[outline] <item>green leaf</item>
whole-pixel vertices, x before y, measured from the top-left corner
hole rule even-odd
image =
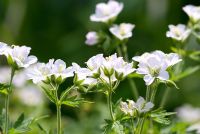
[[[162,124],[168,125],[172,122],[168,119],[168,116],[176,114],[176,112],[166,112],[166,110],[162,110],[160,107],[159,109],[155,110],[150,113],[150,117],[156,122]]]
[[[21,126],[24,120],[24,113],[22,113],[18,118],[16,122],[14,124],[14,128],[16,128],[20,126],[20,124]]]
[[[143,78],[143,75],[135,73],[132,73],[128,75],[128,78]]]
[[[113,122],[112,120],[108,120],[106,119],[105,121],[106,123],[103,128],[104,130],[104,134],[124,134],[124,132],[122,131],[124,131],[123,127],[120,123],[119,121],[115,121]]]
[[[175,87],[176,89],[180,89],[179,88],[174,81],[170,80],[166,80],[166,82],[167,86],[171,87]]]
[[[47,132],[38,122],[37,124],[38,128],[42,131],[40,132],[45,132],[43,133],[48,134],[48,130]]]
[[[0,83],[0,93],[5,95],[8,94],[9,85]]]
[[[93,102],[86,101],[82,98],[77,98],[77,96],[72,96],[72,97],[65,99],[67,100],[62,101],[62,104],[72,107],[80,107],[78,106],[82,103],[91,103]]]
[[[196,66],[194,67],[189,67],[180,74],[172,77],[173,82],[174,81],[177,81],[186,77],[196,72],[200,69],[200,66]]]
[[[51,101],[54,103],[56,103],[56,100],[53,93],[53,90],[49,90],[44,87],[42,87],[43,91],[45,94],[49,99]]]
[[[200,62],[200,51],[194,51],[190,53],[189,56],[191,59],[196,61]]]
[[[189,125],[188,123],[180,122],[176,122],[176,123],[172,125],[171,132],[179,134],[185,134]]]

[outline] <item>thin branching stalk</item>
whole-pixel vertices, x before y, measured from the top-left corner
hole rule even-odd
[[[167,87],[164,92],[163,97],[160,104],[160,107],[164,107],[168,99],[168,97],[170,93],[170,87]]]
[[[75,85],[72,86],[66,90],[64,92],[61,96],[60,98],[60,102],[62,102],[66,96],[71,90],[75,88]]]
[[[110,114],[112,120],[114,121],[115,120],[113,112],[112,103],[112,93],[113,89],[112,86],[112,82],[110,78],[109,77],[109,81],[110,85],[108,90],[107,101]]]
[[[56,100],[56,104],[57,114],[57,134],[61,134],[62,133],[61,122],[61,104],[58,96],[58,92],[59,86],[56,85],[54,88]]]
[[[156,82],[152,84],[154,85],[148,86],[147,85],[146,97],[146,101],[149,102],[149,101],[153,103],[154,103],[155,96],[157,92],[157,82],[155,81]],[[137,128],[136,133],[137,134],[142,134],[143,127],[146,119],[146,114],[144,114],[144,117],[140,118],[139,119]]]
[[[12,92],[12,83],[15,72],[15,70],[13,67],[11,70],[11,75],[10,80],[9,87],[7,91],[7,93],[5,99],[5,129],[4,130],[5,134],[8,134],[9,128],[9,107],[10,99],[10,95]]]

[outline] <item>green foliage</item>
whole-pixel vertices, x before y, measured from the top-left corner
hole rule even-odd
[[[176,114],[175,112],[165,112],[167,111],[160,108],[159,109],[152,111],[149,116],[156,122],[161,124],[168,125],[171,123],[171,122],[168,117],[168,116]]]
[[[63,101],[62,102],[63,105],[66,105],[72,107],[79,107],[80,104],[85,103],[92,103],[88,101],[87,101],[83,98],[79,98],[76,96],[71,96],[73,97],[69,97]]]
[[[187,77],[192,74],[196,72],[200,69],[200,67],[198,64],[197,66],[191,67],[186,68],[182,73],[175,75],[172,76],[172,80],[175,81],[177,81],[186,77]]]
[[[123,125],[121,125],[119,121],[114,121],[105,119],[106,124],[105,124],[103,128],[104,132],[104,134],[124,134],[124,130]]]
[[[53,90],[54,89],[50,90],[44,87],[42,87],[44,93],[48,98],[51,102],[56,103],[56,99],[54,93],[53,94]]]
[[[0,83],[0,94],[2,94],[7,95],[8,93],[9,85]]]

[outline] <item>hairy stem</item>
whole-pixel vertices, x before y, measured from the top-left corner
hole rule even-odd
[[[15,69],[12,68],[11,71],[11,75],[10,79],[9,88],[7,89],[7,93],[5,99],[5,126],[4,130],[5,134],[8,134],[9,128],[9,109],[10,95],[12,93],[12,89],[11,86],[12,88],[12,83],[15,72]]]

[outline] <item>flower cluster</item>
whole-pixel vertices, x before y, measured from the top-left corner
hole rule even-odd
[[[139,97],[139,99],[135,102],[132,100],[127,100],[127,102],[121,102],[120,107],[121,111],[125,113],[126,114],[130,115],[131,116],[135,116],[135,113],[139,113],[139,114],[148,112],[149,111],[154,107],[154,104],[150,102],[146,102],[143,97]]]
[[[127,75],[135,71],[135,70],[132,63],[125,62],[122,57],[117,57],[117,54],[114,54],[108,57],[103,58],[103,54],[98,54],[98,55],[91,57],[86,63],[89,70],[92,71],[93,77],[102,80],[107,83],[111,82],[115,82],[115,81],[124,79]]]
[[[11,46],[11,47],[4,43],[0,43],[0,49],[1,47],[0,54],[1,55],[5,55],[7,58],[8,62],[12,67],[17,68],[26,68],[33,64],[37,62],[37,57],[33,56],[29,56],[30,51],[31,49],[30,47],[22,46],[14,46],[16,45]]]
[[[63,80],[69,77],[73,77],[74,76],[73,69],[74,68],[70,67],[66,68],[66,66],[65,62],[59,59],[55,61],[54,59],[50,59],[48,63],[47,64],[43,63],[38,63],[27,69],[27,73],[28,79],[34,80],[33,81],[34,83],[38,83],[43,82],[47,83],[52,82],[60,83],[64,81]]]
[[[110,0],[106,3],[100,3],[96,5],[96,10],[94,15],[93,13],[90,17],[90,20],[96,22],[102,22],[108,24],[109,28],[107,31],[99,32],[90,31],[86,36],[86,41],[84,42],[88,45],[94,45],[99,44],[104,41],[108,38],[110,34],[114,35],[118,40],[122,41],[131,37],[132,37],[132,31],[135,26],[135,25],[128,23],[122,23],[118,25],[117,24],[113,24],[115,19],[122,10],[123,8],[123,4],[118,2],[114,0]],[[111,33],[107,34],[108,30]]]
[[[171,67],[181,61],[181,60],[178,55],[179,54],[174,53],[166,54],[161,51],[158,51],[158,50],[151,53],[144,53],[143,55],[139,56],[137,56],[133,57],[133,60],[139,63],[138,66],[136,73],[144,75],[144,80],[146,83],[146,85],[151,85],[154,81],[156,79],[164,80],[164,81],[169,79],[169,74],[167,70],[170,66]]]

